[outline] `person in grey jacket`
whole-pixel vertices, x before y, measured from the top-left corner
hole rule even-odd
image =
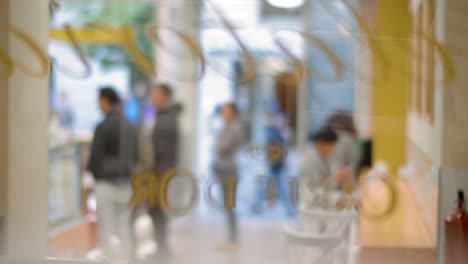
[[[235,249],[238,238],[238,229],[237,220],[235,212],[235,207],[236,191],[238,179],[238,167],[236,155],[243,144],[245,140],[245,129],[240,119],[236,105],[233,103],[225,104],[221,109],[221,113],[225,121],[224,127],[218,137],[215,146],[216,159],[214,163],[214,169],[218,180],[222,186],[225,210],[227,215],[229,231],[229,242],[221,247],[228,250]]]
[[[157,109],[155,124],[152,133],[151,138],[153,149],[152,153],[153,157],[153,170],[159,178],[168,170],[177,168],[177,153],[179,141],[178,132],[179,134],[178,122],[178,118],[181,111],[181,106],[173,103],[172,96],[172,90],[170,86],[166,84],[158,84],[152,88],[152,100]],[[156,241],[158,245],[158,256],[162,258],[167,258],[170,252],[167,238],[168,226],[168,221],[166,213],[160,205],[153,208],[149,208],[149,213],[152,219],[154,227]]]
[[[97,210],[99,229],[99,240],[101,248],[106,256],[115,259],[125,259],[131,262],[134,256],[133,247],[133,239],[131,225],[132,216],[128,204],[132,194],[130,181],[137,159],[137,136],[136,130],[122,114],[120,106],[120,99],[114,89],[107,87],[100,90],[99,95],[99,105],[106,117],[96,128],[92,144],[90,158],[88,164],[88,169],[93,175],[96,180],[96,184],[95,189],[97,201]],[[118,235],[121,242],[122,249],[119,251],[124,255],[114,256],[112,247],[111,238],[114,234]]]

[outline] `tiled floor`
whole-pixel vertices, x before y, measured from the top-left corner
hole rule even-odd
[[[436,258],[434,249],[408,248],[364,248],[362,251],[359,264],[420,264],[436,264]]]
[[[217,247],[225,242],[226,234],[225,228],[222,219],[199,219],[193,218],[174,222],[171,227],[171,238],[172,252],[173,256],[169,263],[173,264],[200,263],[206,264],[217,263],[227,263],[238,264],[247,263],[262,263],[281,264],[288,263],[286,257],[286,242],[281,231],[282,221],[271,221],[248,219],[242,220],[240,226],[241,233],[240,242],[238,249],[234,251],[223,251]]]
[[[192,219],[177,220],[172,224],[171,243],[173,247],[173,256],[168,264],[184,264],[188,263],[213,264],[225,263],[230,264],[260,264],[264,263],[273,264],[298,263],[288,258],[288,251],[287,242],[282,232],[282,226],[286,223],[282,220],[248,219],[243,219],[241,223],[241,242],[237,251],[227,252],[218,249],[218,245],[224,242],[225,234],[224,225],[222,219],[216,218],[210,220],[204,219],[190,218]],[[363,247],[359,255],[357,264],[411,264],[416,263],[435,264],[435,254],[433,249],[390,247],[383,248],[379,247]],[[303,260],[307,263],[314,263],[314,260]],[[146,263],[156,263],[149,259]]]
[[[205,214],[200,212],[196,216],[185,217],[171,221],[171,243],[173,251],[173,256],[167,264],[185,264],[190,263],[199,264],[249,264],[253,263],[258,264],[266,263],[271,264],[298,263],[288,258],[288,244],[282,230],[283,225],[289,221],[278,213],[274,213],[275,209],[271,208],[260,217],[252,217],[242,213],[240,219],[241,242],[237,250],[228,252],[218,249],[219,245],[226,241],[226,233],[224,219],[222,213],[213,209],[205,210]],[[358,264],[399,264],[414,263],[435,264],[435,254],[432,248],[433,241],[423,224],[416,205],[412,199],[407,188],[404,183],[400,182],[398,191],[399,195],[398,205],[394,213],[382,221],[371,221],[365,217],[361,217],[361,249]],[[152,239],[151,224],[148,218],[143,218],[142,227],[139,231],[141,244],[139,248],[148,253],[155,249]],[[153,259],[149,258],[145,263],[156,263]],[[314,261],[305,259],[308,264],[314,263]]]

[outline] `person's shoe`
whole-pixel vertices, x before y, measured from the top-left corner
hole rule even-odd
[[[219,246],[218,245],[218,249],[225,251],[235,251],[237,248],[237,244],[236,244],[232,242],[228,242],[226,243]]]

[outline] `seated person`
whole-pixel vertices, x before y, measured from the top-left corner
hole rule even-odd
[[[339,172],[344,178],[345,174],[350,174],[354,176],[354,179],[357,179],[358,169],[358,165],[361,159],[357,144],[357,133],[352,114],[344,111],[336,111],[325,124],[325,128],[334,130],[337,134],[338,138],[335,150],[330,159],[330,165],[333,174]]]
[[[333,175],[330,167],[329,160],[336,148],[338,137],[337,133],[330,129],[325,129],[309,137],[312,143],[312,144],[307,145],[303,151],[301,157],[301,171],[302,173],[300,185],[300,206],[306,206],[313,201],[314,197],[311,192],[312,189],[321,189],[325,191],[332,189],[336,190],[340,189],[341,185],[346,182],[353,176],[348,169],[343,169],[336,171]]]

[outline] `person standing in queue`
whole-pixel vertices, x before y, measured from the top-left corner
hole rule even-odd
[[[236,245],[238,241],[238,225],[235,211],[236,189],[238,181],[238,167],[236,154],[244,142],[245,136],[245,130],[240,118],[239,117],[238,109],[234,103],[228,103],[221,107],[221,113],[225,122],[222,130],[218,136],[215,145],[215,150],[216,156],[214,164],[214,170],[218,181],[222,187],[224,206],[226,212],[229,231],[229,238],[228,242],[222,245],[220,249],[229,250],[236,249]]]
[[[134,255],[133,238],[131,225],[132,215],[132,210],[127,206],[132,194],[131,183],[131,178],[137,159],[137,136],[136,130],[123,115],[120,106],[120,98],[113,88],[107,87],[101,89],[99,93],[99,107],[105,115],[105,118],[96,128],[91,148],[90,158],[88,164],[88,169],[93,175],[96,181],[95,189],[97,202],[97,210],[99,233],[99,242],[105,256],[112,259],[117,259],[129,261],[133,261]],[[121,247],[118,254],[112,243],[112,235],[117,235],[120,241]]]
[[[160,180],[166,171],[177,168],[178,144],[179,140],[178,133],[179,133],[178,120],[179,115],[182,109],[180,105],[173,103],[173,92],[171,87],[167,84],[157,84],[152,88],[151,95],[152,101],[156,108],[156,115],[155,124],[151,135],[152,139],[153,153],[154,163],[153,161],[154,171]],[[157,257],[161,259],[167,259],[170,255],[170,249],[168,243],[168,216],[160,204],[155,207],[148,209],[150,215],[153,223],[155,233],[155,237],[158,247]]]
[[[267,182],[260,185],[257,199],[252,209],[254,214],[261,212],[262,203],[268,198],[268,191],[271,181],[275,189],[278,200],[282,202],[285,209],[286,209],[288,216],[292,216],[295,214],[294,209],[290,202],[289,193],[287,189],[287,183],[285,177],[288,139],[287,136],[289,132],[286,123],[287,123],[285,114],[275,109],[268,111],[266,118],[267,122],[266,129],[266,154],[269,170],[269,175],[267,175]]]

